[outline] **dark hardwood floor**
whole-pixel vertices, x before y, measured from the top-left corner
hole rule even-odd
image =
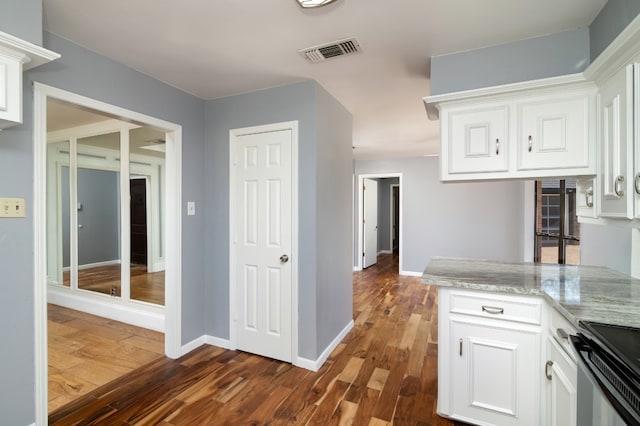
[[[50,413],[49,420],[51,425],[151,425],[259,425],[333,425],[454,425],[458,424],[439,417],[435,414],[437,385],[437,307],[435,287],[421,284],[419,278],[398,276],[397,271],[397,256],[385,255],[375,266],[353,275],[355,325],[318,372],[312,372],[284,363],[241,352],[203,346],[177,360],[161,358],[95,390],[77,400]]]

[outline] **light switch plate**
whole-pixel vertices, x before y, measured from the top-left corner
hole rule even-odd
[[[192,202],[187,202],[187,215],[192,216],[190,215],[195,215],[195,202],[191,201]]]
[[[25,218],[25,200],[22,198],[0,198],[0,218]]]

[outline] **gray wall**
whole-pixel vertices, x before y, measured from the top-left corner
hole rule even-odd
[[[314,359],[320,355],[353,318],[352,309],[352,300],[353,296],[352,283],[351,247],[353,231],[351,218],[353,218],[351,181],[352,177],[352,115],[337,101],[320,86],[316,84],[315,91],[317,110],[316,179],[317,201],[316,213],[317,217],[317,252],[316,257],[317,279],[316,284],[317,306],[317,345]]]
[[[120,226],[119,217],[120,213],[119,192],[119,173],[112,171],[78,168],[78,202],[82,204],[82,209],[78,211],[78,224],[83,226],[78,231],[78,266],[108,261],[120,260],[120,246],[119,242]],[[64,189],[62,193],[61,205],[62,209],[62,231],[63,267],[70,267],[70,240],[69,189]],[[61,184],[63,188],[69,188],[69,167],[62,167]]]
[[[356,161],[355,174],[402,173],[401,214],[402,234],[400,238],[402,261],[400,271],[422,273],[431,258],[437,256],[469,257],[505,261],[521,261],[523,254],[523,222],[524,214],[522,204],[523,182],[455,183],[441,184],[438,173],[438,156],[399,159]]]
[[[344,243],[350,251],[351,197],[343,207],[343,189],[336,187],[346,173],[348,177],[345,185],[350,197],[351,151],[351,131],[346,142],[343,107],[333,113],[328,106],[338,107],[314,81],[299,83],[206,102],[206,124],[207,144],[205,150],[207,165],[205,176],[207,192],[205,210],[210,212],[205,229],[206,285],[205,299],[206,309],[205,327],[207,334],[226,339],[229,335],[229,163],[229,131],[233,129],[296,120],[299,124],[299,194],[299,269],[298,273],[299,291],[299,356],[315,360],[323,348],[325,331],[335,328],[333,321],[340,321],[344,316],[342,303],[335,304],[332,318],[325,324],[322,316],[328,315],[318,309],[325,309],[324,292],[336,293],[335,285],[343,286],[343,279],[327,282],[334,274],[341,277],[346,259],[335,259],[337,253],[342,253]],[[347,225],[338,220],[333,229],[328,226],[334,218],[340,218],[343,213],[346,217]],[[338,161],[335,156],[345,152],[344,143],[348,146],[348,156]],[[337,234],[343,227],[349,225],[349,233]],[[339,119],[333,130],[330,118]],[[334,267],[336,271],[323,271],[322,268]],[[327,241],[324,234],[332,236],[332,241]],[[349,273],[349,292],[352,278]],[[351,272],[351,264],[345,267]]]
[[[505,84],[582,72],[590,64],[589,37],[589,30],[585,28],[542,36],[463,52],[431,57],[431,69],[430,92],[433,95]]]
[[[390,235],[391,231],[391,214],[390,209],[392,192],[391,191],[391,185],[400,183],[398,178],[383,178],[381,179],[377,179],[378,183],[378,252],[392,250],[391,244],[392,244]]]
[[[594,20],[589,27],[590,43],[590,58],[592,63],[617,36],[640,12],[640,0],[610,0],[605,5],[599,14]]]
[[[628,228],[588,224],[580,224],[580,250],[581,264],[585,265],[604,266],[614,269],[626,274],[631,274],[631,241],[632,230]]]
[[[0,7],[0,31],[4,32],[23,39],[37,45],[42,45],[42,0],[2,0]]]
[[[27,214],[26,219],[4,219],[0,221],[0,269],[6,272],[1,282],[3,296],[0,300],[0,321],[8,326],[0,328],[0,339],[3,343],[0,352],[3,362],[0,370],[2,423],[25,426],[35,420],[34,391],[34,310],[33,209],[33,94],[32,83],[36,81],[179,124],[183,126],[183,198],[203,205],[204,102],[192,96],[110,60],[52,35],[44,33],[44,46],[62,54],[62,59],[24,73],[24,124],[7,129],[0,133],[0,171],[12,179],[0,179],[0,195],[26,198]],[[203,334],[204,237],[202,231],[207,212],[203,211],[196,216],[187,216],[185,211],[182,225],[183,245],[182,253],[183,317],[182,339],[185,343]]]

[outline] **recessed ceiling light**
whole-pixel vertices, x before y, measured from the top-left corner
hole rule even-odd
[[[297,0],[297,1],[301,7],[306,8],[311,8],[320,7],[331,3],[335,1],[336,0]]]

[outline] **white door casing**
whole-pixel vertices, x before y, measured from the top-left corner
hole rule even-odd
[[[165,199],[166,213],[165,222],[166,244],[164,328],[165,336],[165,354],[171,358],[177,358],[185,353],[182,344],[181,330],[182,308],[182,232],[181,196],[182,180],[182,126],[39,83],[34,82],[34,123],[33,127],[34,169],[34,200],[33,204],[34,224],[34,270],[35,374],[35,398],[36,424],[47,424],[48,409],[47,362],[47,217],[46,197],[47,191],[47,132],[46,115],[48,98],[53,98],[105,113],[116,118],[164,130],[166,138],[166,194]],[[116,315],[130,316],[129,310],[119,309],[112,309]],[[113,308],[112,304],[102,304],[97,308]]]
[[[294,198],[295,142],[297,138],[297,126],[292,123],[283,123],[270,126],[232,130],[230,135],[231,169],[231,262],[230,266],[231,324],[231,345],[237,349],[288,362],[294,361],[297,341],[294,331],[297,318],[294,314],[295,272],[297,261],[295,246],[295,205]]]
[[[365,179],[363,191],[364,197],[364,216],[363,220],[364,238],[363,269],[377,263],[377,252],[378,216],[378,200],[377,181],[370,179]]]

